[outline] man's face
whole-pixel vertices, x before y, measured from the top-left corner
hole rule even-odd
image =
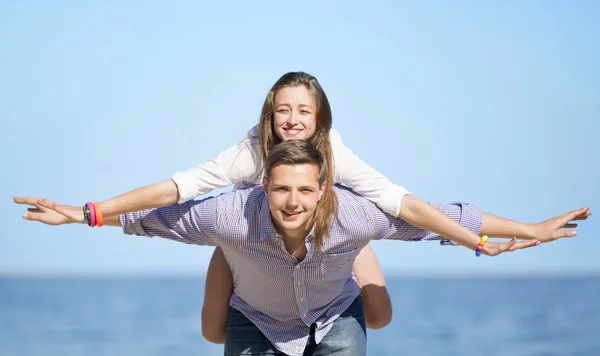
[[[287,165],[282,164],[274,167],[271,171],[270,177],[263,180],[263,185],[269,201],[269,206],[274,224],[278,232],[284,237],[298,239],[304,239],[313,226],[314,215],[317,204],[324,192],[325,184],[319,184],[319,171],[318,166],[311,164]]]

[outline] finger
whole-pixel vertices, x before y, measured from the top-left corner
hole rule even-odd
[[[554,240],[555,239],[566,237],[573,237],[577,235],[577,231],[573,230],[558,230],[553,233]]]
[[[33,213],[23,213],[22,216],[23,219],[31,221],[41,221],[41,214]]]
[[[52,202],[48,200],[44,200],[46,201],[40,203],[44,204],[47,208],[52,210],[59,214],[60,214],[69,219],[82,222],[85,220],[82,210],[75,209],[74,211],[72,206],[65,205]]]
[[[27,209],[29,212],[36,213],[41,213],[42,211],[40,209],[36,208],[29,208]]]
[[[504,243],[500,245],[500,248],[501,252],[511,251],[511,249],[516,243],[516,238],[514,237],[508,242]]]
[[[561,220],[564,221],[564,225],[565,224],[570,221],[577,220],[582,220],[587,218],[586,214],[589,212],[589,207],[583,207],[585,208],[578,209],[570,212],[563,215]]]
[[[83,212],[81,211],[79,212],[80,216],[77,216],[73,214],[73,212],[68,210],[66,206],[59,204],[54,203],[53,206],[54,211],[70,219],[75,219],[76,221],[79,217],[83,222]]]
[[[42,199],[37,201],[40,207],[41,206],[54,211],[58,213],[67,217],[69,217],[67,213],[66,215],[65,212],[63,205],[59,204],[47,199]]]
[[[569,229],[575,228],[579,225],[574,223],[570,223],[568,224],[567,224],[561,227],[564,228],[571,228]]]
[[[514,251],[521,249],[523,249],[533,247],[540,245],[542,243],[538,240],[526,240],[524,241],[520,241],[516,243],[512,246],[510,250],[511,252]]]
[[[15,203],[20,204],[25,204],[35,206],[37,206],[37,202],[39,199],[40,198],[30,197],[14,197],[13,200]]]
[[[574,220],[585,220],[590,216],[592,215],[592,212],[590,211],[585,212],[587,213],[578,216],[573,219]]]
[[[50,209],[55,210],[55,206],[54,208],[55,203],[47,199],[38,199],[36,202],[36,204]]]

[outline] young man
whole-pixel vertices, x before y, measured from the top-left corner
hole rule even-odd
[[[319,151],[307,141],[293,140],[279,144],[266,160],[263,186],[227,193],[220,196],[154,210],[132,213],[105,219],[107,225],[121,225],[126,234],[163,237],[191,244],[217,245],[222,248],[233,273],[234,285],[225,343],[225,355],[257,354],[282,355],[366,355],[366,336],[363,311],[359,288],[352,278],[352,265],[360,249],[373,239],[415,240],[433,240],[444,236],[474,251],[483,241],[477,233],[485,233],[492,236],[520,236],[531,239],[525,242],[483,242],[482,254],[493,256],[573,234],[571,230],[559,230],[572,220],[583,219],[589,215],[588,210],[584,208],[535,225],[527,225],[489,215],[468,204],[459,204],[440,207],[449,217],[435,208],[411,196],[403,197],[400,217],[394,217],[383,212],[369,201],[342,187],[326,187],[327,168]],[[81,222],[81,209],[28,198],[16,198],[15,202],[36,205],[24,218],[51,224]],[[334,189],[339,203],[333,208],[321,205],[320,199],[326,189]],[[430,232],[415,226],[420,226],[437,233]]]

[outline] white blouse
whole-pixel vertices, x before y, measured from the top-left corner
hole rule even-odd
[[[250,130],[242,141],[220,153],[217,157],[184,171],[173,174],[172,179],[177,185],[180,196],[180,204],[210,192],[214,189],[228,186],[233,184],[235,189],[262,184],[263,166],[258,137],[258,125]],[[330,137],[333,154],[335,182],[344,184],[359,194],[378,205],[382,210],[394,216],[398,216],[402,198],[407,194],[411,194],[405,188],[394,184],[385,177],[362,160],[343,144],[342,140],[337,130],[331,128]]]

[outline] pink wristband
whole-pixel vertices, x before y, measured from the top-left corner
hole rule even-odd
[[[95,227],[96,225],[96,216],[93,203],[89,202],[85,204],[88,208],[90,216],[90,220],[89,225],[91,227]]]

